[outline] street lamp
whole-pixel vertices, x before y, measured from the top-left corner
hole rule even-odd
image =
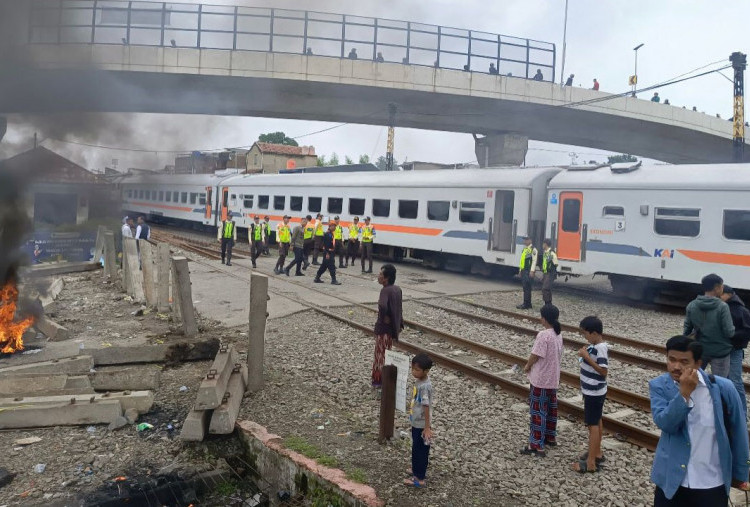
[[[642,43],[637,46],[633,48],[635,54],[635,58],[634,77],[632,87],[632,97],[636,97],[637,77],[637,60],[638,50],[645,45]]]

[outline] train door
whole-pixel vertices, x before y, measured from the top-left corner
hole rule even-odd
[[[560,196],[558,227],[557,254],[559,259],[564,260],[581,261],[582,216],[583,195],[579,192],[563,192]]]
[[[221,220],[226,221],[229,214],[228,210],[229,198],[229,187],[221,187]]]
[[[508,190],[495,190],[495,207],[492,230],[492,250],[510,252],[512,248],[514,240],[516,223],[514,219],[514,208],[515,192]]]
[[[211,220],[212,216],[212,192],[213,188],[210,186],[205,187],[206,191],[205,210],[205,214],[204,216],[206,220]]]

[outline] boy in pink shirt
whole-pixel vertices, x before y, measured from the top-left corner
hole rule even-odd
[[[563,345],[558,308],[548,303],[541,310],[541,322],[545,329],[537,334],[532,349],[530,356],[523,370],[528,374],[531,386],[529,398],[530,412],[530,431],[528,445],[521,449],[521,454],[526,455],[546,456],[545,445],[552,447],[556,445],[557,403],[557,390],[559,386],[560,373]]]

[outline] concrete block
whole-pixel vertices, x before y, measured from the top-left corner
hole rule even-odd
[[[92,355],[97,366],[108,366],[125,364],[152,363],[164,362],[169,363],[176,363],[186,361],[208,360],[213,358],[219,350],[219,340],[215,338],[198,340],[177,342],[172,344],[150,345],[127,347],[110,347],[99,349],[85,349],[85,353]]]
[[[157,265],[157,311],[162,312],[167,312],[169,308],[170,282],[170,252],[168,243],[159,243],[156,252],[157,257],[156,261]]]
[[[141,262],[143,281],[144,296],[148,306],[156,306],[156,289],[154,281],[154,258],[152,245],[148,241],[140,240]]]
[[[76,357],[42,362],[15,366],[11,366],[0,369],[0,376],[11,375],[18,373],[47,373],[60,374],[64,373],[73,374],[77,374],[88,373],[94,366],[94,362],[92,356],[79,356]]]
[[[141,46],[134,45],[128,46],[129,52],[129,57],[127,63],[138,66],[161,66],[163,63],[163,48],[159,46]]]
[[[178,50],[177,65],[181,67],[185,67],[192,68],[196,69],[200,67],[200,50],[196,49],[180,48]]]
[[[16,397],[20,395],[27,396],[54,395],[87,394],[93,394],[94,390],[86,376],[69,376],[65,374],[46,374],[42,373],[26,374],[18,373],[13,375],[5,375],[0,378],[0,397]]]
[[[179,50],[177,48],[165,47],[163,49],[163,61],[162,63],[164,66],[177,67],[178,63],[178,54]]]
[[[60,342],[56,343],[49,343],[39,353],[29,354],[17,353],[5,358],[0,359],[0,368],[7,366],[16,366],[20,365],[54,360],[81,355],[80,349],[78,344],[73,342]]]
[[[231,66],[231,51],[229,50],[201,49],[200,52],[200,64],[201,70],[206,69],[222,69],[228,72]]]
[[[34,325],[38,331],[42,332],[50,341],[61,341],[71,339],[71,333],[64,327],[45,316],[42,316],[35,321]]]
[[[52,276],[70,273],[98,270],[101,266],[98,262],[86,262],[64,262],[44,264],[35,265],[30,268],[22,270],[27,276],[36,277]]]
[[[264,382],[264,360],[265,334],[267,317],[268,289],[269,280],[267,276],[255,273],[251,274],[250,296],[249,325],[249,337],[247,359],[249,378],[247,388],[249,392],[255,392],[263,388]]]
[[[217,354],[208,373],[201,383],[196,399],[195,409],[200,410],[213,409],[219,406],[222,402],[223,397],[233,370],[239,369],[239,362],[238,356],[233,346],[229,345],[226,349],[220,350]]]
[[[191,410],[183,424],[179,439],[187,441],[202,441],[206,435],[210,419],[213,411],[211,410]]]
[[[126,284],[128,288],[128,293],[138,302],[144,302],[145,298],[143,290],[143,280],[139,265],[138,255],[136,245],[136,240],[131,238],[123,238],[123,264],[126,268],[123,275],[127,277]]]
[[[214,434],[231,434],[234,430],[235,423],[239,412],[243,396],[247,385],[248,375],[248,371],[246,366],[242,365],[239,371],[232,372],[222,404],[214,410],[210,420],[209,433]]]
[[[233,51],[231,54],[231,66],[233,70],[246,71],[244,70],[255,71],[267,71],[267,66],[266,54],[262,52],[242,51]]]
[[[152,407],[154,400],[154,394],[150,391],[125,391],[111,393],[72,395],[48,396],[20,396],[13,398],[0,398],[1,413],[9,408],[13,408],[31,406],[39,406],[73,404],[86,404],[109,400],[117,400],[123,411],[132,408],[138,410],[139,413],[147,413]],[[122,415],[121,411],[118,415]]]
[[[121,64],[127,60],[127,47],[118,45],[93,44],[92,47],[91,60],[92,64]]]
[[[188,262],[185,257],[172,257],[173,294],[173,298],[179,308],[180,317],[184,334],[189,337],[196,335],[198,331],[192,297],[192,292],[189,271]]]
[[[70,402],[49,404],[34,406],[21,406],[0,410],[0,429],[25,428],[56,426],[97,424],[109,423],[123,414],[119,400],[103,400],[92,403],[88,402],[71,404]]]
[[[160,383],[161,370],[154,367],[146,367],[144,368],[131,368],[99,371],[89,374],[88,379],[93,389],[99,391],[143,390],[154,390],[158,388]]]

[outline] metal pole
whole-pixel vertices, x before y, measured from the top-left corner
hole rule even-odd
[[[635,64],[634,73],[635,81],[632,86],[632,97],[636,97],[636,91],[638,79],[637,70],[637,60],[638,50],[645,45],[642,43],[632,49],[635,51]]]
[[[396,110],[396,105],[393,103],[389,103],[389,121],[387,145],[386,162],[386,171],[394,171],[394,141],[395,133],[394,129]]]
[[[732,64],[734,71],[733,93],[734,97],[733,120],[733,162],[738,163],[743,162],[745,141],[744,136],[744,71],[747,65],[747,61],[746,54],[736,52],[731,54],[729,59]]]
[[[564,83],[565,75],[564,71],[565,69],[566,47],[567,22],[568,18],[568,0],[566,0],[565,3],[564,27],[563,42],[562,54],[561,73],[561,85],[565,84]]]

